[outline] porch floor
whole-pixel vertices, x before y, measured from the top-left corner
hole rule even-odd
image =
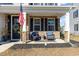
[[[26,44],[44,44],[47,43],[45,44],[56,43],[68,43],[61,39],[56,39],[54,40],[45,40],[35,41],[31,41]]]

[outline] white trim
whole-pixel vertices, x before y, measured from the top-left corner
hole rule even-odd
[[[28,27],[29,31],[30,32],[31,32],[30,29],[30,23],[31,17],[29,15],[28,19],[28,23],[29,29]],[[27,20],[26,21],[27,23]]]
[[[34,22],[35,19],[39,19],[40,21],[40,32],[41,30],[41,18],[40,18],[36,17],[38,18],[33,18],[33,32],[34,30],[35,32],[34,28],[35,24],[35,20]]]
[[[47,18],[47,32],[48,30],[48,19],[53,19],[54,21],[54,32],[55,30],[55,18]],[[53,30],[52,29],[52,31],[53,31]]]
[[[11,41],[12,39],[12,15],[11,17]]]
[[[64,31],[68,31],[68,40],[67,38],[66,42],[70,42],[70,20],[69,22],[70,18],[69,15],[70,15],[68,11],[65,16],[65,26]]]
[[[12,20],[13,16],[19,16],[17,15],[11,15],[11,40],[13,40],[12,35],[13,31],[12,33],[12,27],[13,29],[12,24]],[[18,40],[20,39],[16,39],[14,40]]]

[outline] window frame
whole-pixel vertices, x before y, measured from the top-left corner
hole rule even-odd
[[[78,24],[74,24],[74,31],[78,31],[79,30],[78,27],[79,25]],[[77,26],[76,27],[76,25],[77,25]]]
[[[77,18],[78,16],[78,9],[74,11],[73,14],[73,18]]]
[[[48,28],[48,19],[53,19],[54,21],[54,26],[53,24],[54,28],[54,32],[55,30],[55,18],[47,18],[47,31],[49,31]],[[53,30],[52,29],[52,31],[53,31]]]
[[[41,18],[33,18],[33,27],[33,31],[37,31],[34,29],[35,27],[35,25],[39,25],[40,26],[40,30],[38,31],[41,31]],[[40,20],[40,24],[35,24],[35,19],[39,19]]]

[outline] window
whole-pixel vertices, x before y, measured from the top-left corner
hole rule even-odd
[[[29,3],[29,5],[33,5],[33,3]]]
[[[40,3],[34,3],[34,5],[40,5]]]
[[[47,4],[48,3],[45,3],[45,7]]]
[[[46,18],[48,17],[44,18],[40,17],[41,18],[30,18],[30,31],[55,31],[55,19],[53,18]]]
[[[33,23],[33,27],[34,29],[32,30],[36,31],[40,31],[41,27],[41,23],[40,18],[34,18]]]
[[[59,4],[55,3],[29,3],[29,5],[40,6],[57,6]]]
[[[73,18],[77,18],[78,16],[78,10],[76,10],[73,14]]]
[[[40,4],[43,5],[43,3]]]
[[[35,25],[34,27],[34,31],[40,31],[40,25]]]
[[[74,24],[74,31],[78,31],[78,24]]]
[[[35,24],[39,25],[40,23],[40,19],[34,19]]]
[[[59,4],[55,3],[56,6]]]
[[[13,3],[0,3],[0,5],[13,5]]]
[[[48,5],[52,5],[51,6],[55,4],[53,3],[48,3]]]
[[[48,18],[48,23],[47,21],[48,27],[48,31],[54,31],[55,29],[55,20],[52,18]]]

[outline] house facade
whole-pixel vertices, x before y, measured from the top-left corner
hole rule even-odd
[[[20,40],[24,42],[26,42],[30,40],[30,33],[33,32],[38,32],[41,37],[47,35],[47,32],[52,32],[50,33],[54,34],[56,39],[60,39],[61,38],[60,35],[60,17],[65,15],[65,14],[69,15],[69,13],[66,13],[70,10],[70,6],[60,6],[56,3],[24,3],[22,4],[23,8],[24,20],[24,24],[22,29],[18,22],[20,10],[20,4],[18,3],[6,3],[8,4],[3,5],[5,4],[0,4],[1,5],[0,10],[0,40],[2,40],[2,36],[6,36],[4,35],[8,36],[8,40],[10,40],[15,41]],[[66,27],[64,28],[68,30],[65,30],[64,34],[64,41],[69,42],[69,29],[67,29],[69,26],[69,22],[68,24],[69,18],[65,21],[66,22],[64,23],[68,25],[64,26]]]
[[[79,6],[78,8],[79,4],[74,4],[78,6],[76,7],[71,9],[70,14],[70,22],[69,20],[70,24],[70,39],[72,39],[76,41],[79,41]]]

